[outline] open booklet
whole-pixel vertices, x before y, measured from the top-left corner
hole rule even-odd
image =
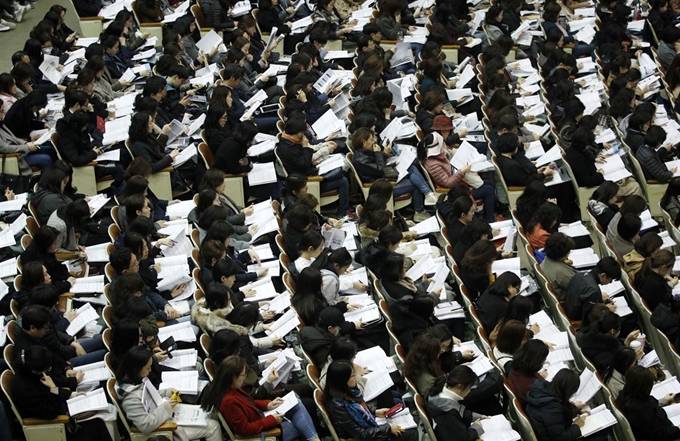
[[[413,428],[417,428],[417,425],[415,421],[408,408],[404,408],[404,409],[391,418],[376,418],[376,421],[379,425],[384,424],[395,424],[406,430]]]
[[[579,379],[580,383],[578,390],[570,399],[571,402],[579,402],[586,403],[592,399],[597,392],[602,386],[602,384],[594,373],[588,369],[585,369],[581,374]]]
[[[108,409],[108,403],[103,389],[99,388],[83,395],[80,395],[74,398],[67,400],[67,405],[69,413],[72,416],[86,412],[104,410]]]
[[[481,420],[481,424],[484,431],[480,438],[486,441],[517,441],[521,440],[521,436],[517,432],[513,430],[509,421],[502,415],[495,415]]]
[[[269,375],[272,371],[276,371],[278,378],[271,383],[274,388],[282,382],[287,384],[289,375],[295,367],[298,360],[295,359],[288,356],[287,352],[280,352],[276,360],[269,365],[262,373],[262,377],[259,382],[260,385],[264,385],[268,380]]]
[[[581,429],[581,434],[584,438],[592,434],[617,424],[617,421],[613,413],[602,404],[590,410],[590,414],[586,416],[585,422]]]
[[[207,423],[208,414],[197,405],[177,404],[173,410],[173,416],[170,421],[174,422],[178,425],[183,426],[205,426]],[[153,412],[156,408],[162,404],[164,400],[158,391],[148,379],[149,378],[143,378],[142,400],[142,404],[148,413]]]
[[[76,310],[76,316],[71,322],[67,328],[66,331],[69,335],[74,336],[84,328],[90,322],[98,320],[99,316],[95,310],[89,302],[84,305]]]

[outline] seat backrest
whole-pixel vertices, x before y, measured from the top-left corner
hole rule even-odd
[[[210,380],[211,381],[213,381],[215,377],[215,364],[213,360],[207,357],[204,361],[204,369],[206,373],[207,373]]]
[[[197,267],[192,270],[192,277],[194,280],[199,289],[200,289],[204,292],[205,292],[205,288],[200,278],[200,271]]]
[[[284,247],[284,239],[282,235],[281,234],[277,234],[275,239],[276,241],[276,243],[281,253],[285,253],[286,251]]]
[[[60,153],[59,146],[60,142],[60,138],[59,133],[55,132],[51,135],[50,139],[52,144],[59,159],[63,160],[63,158],[61,154]]]
[[[28,233],[32,238],[40,227],[37,221],[33,216],[29,216],[26,220],[26,229]]]
[[[110,351],[112,347],[112,330],[109,328],[107,328],[103,330],[102,334],[102,338],[103,342],[108,350]]]
[[[121,406],[117,395],[115,389],[115,378],[111,378],[107,380],[106,386],[106,390],[109,397],[111,401],[114,405],[119,415],[119,417],[128,433],[132,433],[130,424]]]
[[[196,247],[191,250],[191,258],[196,267],[196,268],[200,269],[202,265],[201,266],[201,261],[199,253],[199,251]]]
[[[21,422],[23,422],[22,418],[14,404],[11,392],[11,386],[14,379],[14,372],[10,370],[5,370],[0,378],[0,384],[3,391],[9,401],[13,411],[17,419]]]
[[[215,159],[213,152],[207,144],[203,142],[199,144],[198,149],[200,155],[203,160],[205,165],[208,170],[214,165]]]
[[[427,413],[422,395],[416,394],[414,397],[414,399],[421,423],[424,425],[430,439],[431,440],[435,440],[437,439],[430,421],[429,415]]]
[[[200,231],[197,229],[192,229],[191,232],[190,237],[195,247],[200,247]]]
[[[388,308],[388,304],[386,300],[382,299],[381,298],[378,305],[382,314],[387,322],[391,322],[391,319],[390,314]]]
[[[112,207],[110,213],[112,219],[116,226],[117,225],[120,229],[119,216],[119,207],[120,206],[116,205]]]
[[[295,294],[295,286],[296,288],[295,282],[292,276],[287,272],[285,273],[284,273],[282,278],[283,282],[286,287],[291,293],[291,294]]]
[[[115,271],[110,263],[106,263],[105,268],[105,274],[107,278],[109,281],[110,282],[112,281],[115,274]]]
[[[11,320],[7,323],[6,328],[6,334],[9,339],[11,343],[15,343],[15,337],[16,329],[17,325],[15,320]]]
[[[322,389],[321,384],[319,378],[319,371],[316,366],[312,365],[313,364],[308,364],[306,369],[307,375],[310,381],[315,385],[317,389],[321,390]]]
[[[209,350],[211,343],[211,337],[205,333],[203,333],[200,338],[200,344],[207,358],[208,355],[209,357]]]
[[[275,148],[274,151],[276,159],[277,162],[284,176],[284,178],[287,178],[288,177],[288,173],[284,166],[284,165],[278,154],[278,148]]]
[[[115,369],[112,360],[112,356],[111,352],[109,352],[105,354],[104,361],[107,368],[111,374],[115,376]]]
[[[289,272],[289,265],[291,264],[291,260],[285,252],[281,252],[279,256],[280,265],[282,266],[284,271],[287,273]]]
[[[322,416],[327,427],[332,436],[334,441],[340,441],[340,440],[329,416],[327,410],[323,401],[323,393],[318,389],[314,391],[314,400],[317,406],[321,412]]]
[[[30,201],[29,201],[27,205],[28,205],[28,209],[35,221],[39,228],[41,226],[40,223],[39,217],[37,215],[37,210],[34,204]]]
[[[108,228],[108,233],[110,238],[112,242],[116,242],[116,241],[120,234],[120,228],[115,224],[110,224]]]
[[[516,397],[512,403],[513,407],[515,408],[520,430],[522,437],[522,441],[535,441],[537,440],[532,427],[528,418],[520,401]]]
[[[191,12],[195,20],[196,24],[196,25],[199,29],[205,27],[205,19],[204,14],[200,6],[201,5],[196,4],[191,6]]]
[[[194,292],[193,296],[194,302],[198,302],[200,300],[205,298],[205,295],[203,291],[199,289],[198,289]]]
[[[405,363],[407,355],[405,350],[403,346],[401,344],[397,344],[395,347],[395,352],[398,357],[402,363],[403,364]]]
[[[103,308],[102,313],[102,317],[106,325],[110,328],[112,328],[114,323],[114,319],[113,315],[114,311],[112,306],[111,305],[107,305]]]
[[[14,346],[11,342],[5,346],[3,353],[4,358],[13,373],[16,373],[16,369],[14,367]]]

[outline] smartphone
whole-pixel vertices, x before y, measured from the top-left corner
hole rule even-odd
[[[172,358],[172,354],[171,352],[177,348],[177,345],[174,339],[175,338],[171,336],[160,344],[159,346],[161,350],[166,351],[167,354],[169,358]]]
[[[404,405],[403,403],[399,403],[393,407],[388,410],[385,414],[385,418],[390,418],[394,416],[398,413],[402,411],[404,409]]]

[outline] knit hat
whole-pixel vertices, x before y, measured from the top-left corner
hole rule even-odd
[[[453,130],[453,126],[450,118],[445,115],[439,115],[434,118],[433,125],[430,129],[434,131]]]
[[[325,328],[330,326],[334,327],[342,325],[345,321],[343,313],[339,309],[332,307],[325,307],[321,312],[319,320],[319,325]]]
[[[436,156],[442,152],[444,144],[444,140],[442,136],[436,132],[431,133],[432,138],[432,142],[426,144],[427,152],[427,157]],[[429,135],[427,139],[425,140],[429,139]]]

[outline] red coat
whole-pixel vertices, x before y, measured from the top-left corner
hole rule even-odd
[[[233,431],[240,436],[252,436],[279,426],[274,416],[267,416],[263,418],[260,411],[266,411],[269,400],[253,400],[251,396],[241,389],[238,390],[230,388],[222,399],[220,406],[220,412]]]

